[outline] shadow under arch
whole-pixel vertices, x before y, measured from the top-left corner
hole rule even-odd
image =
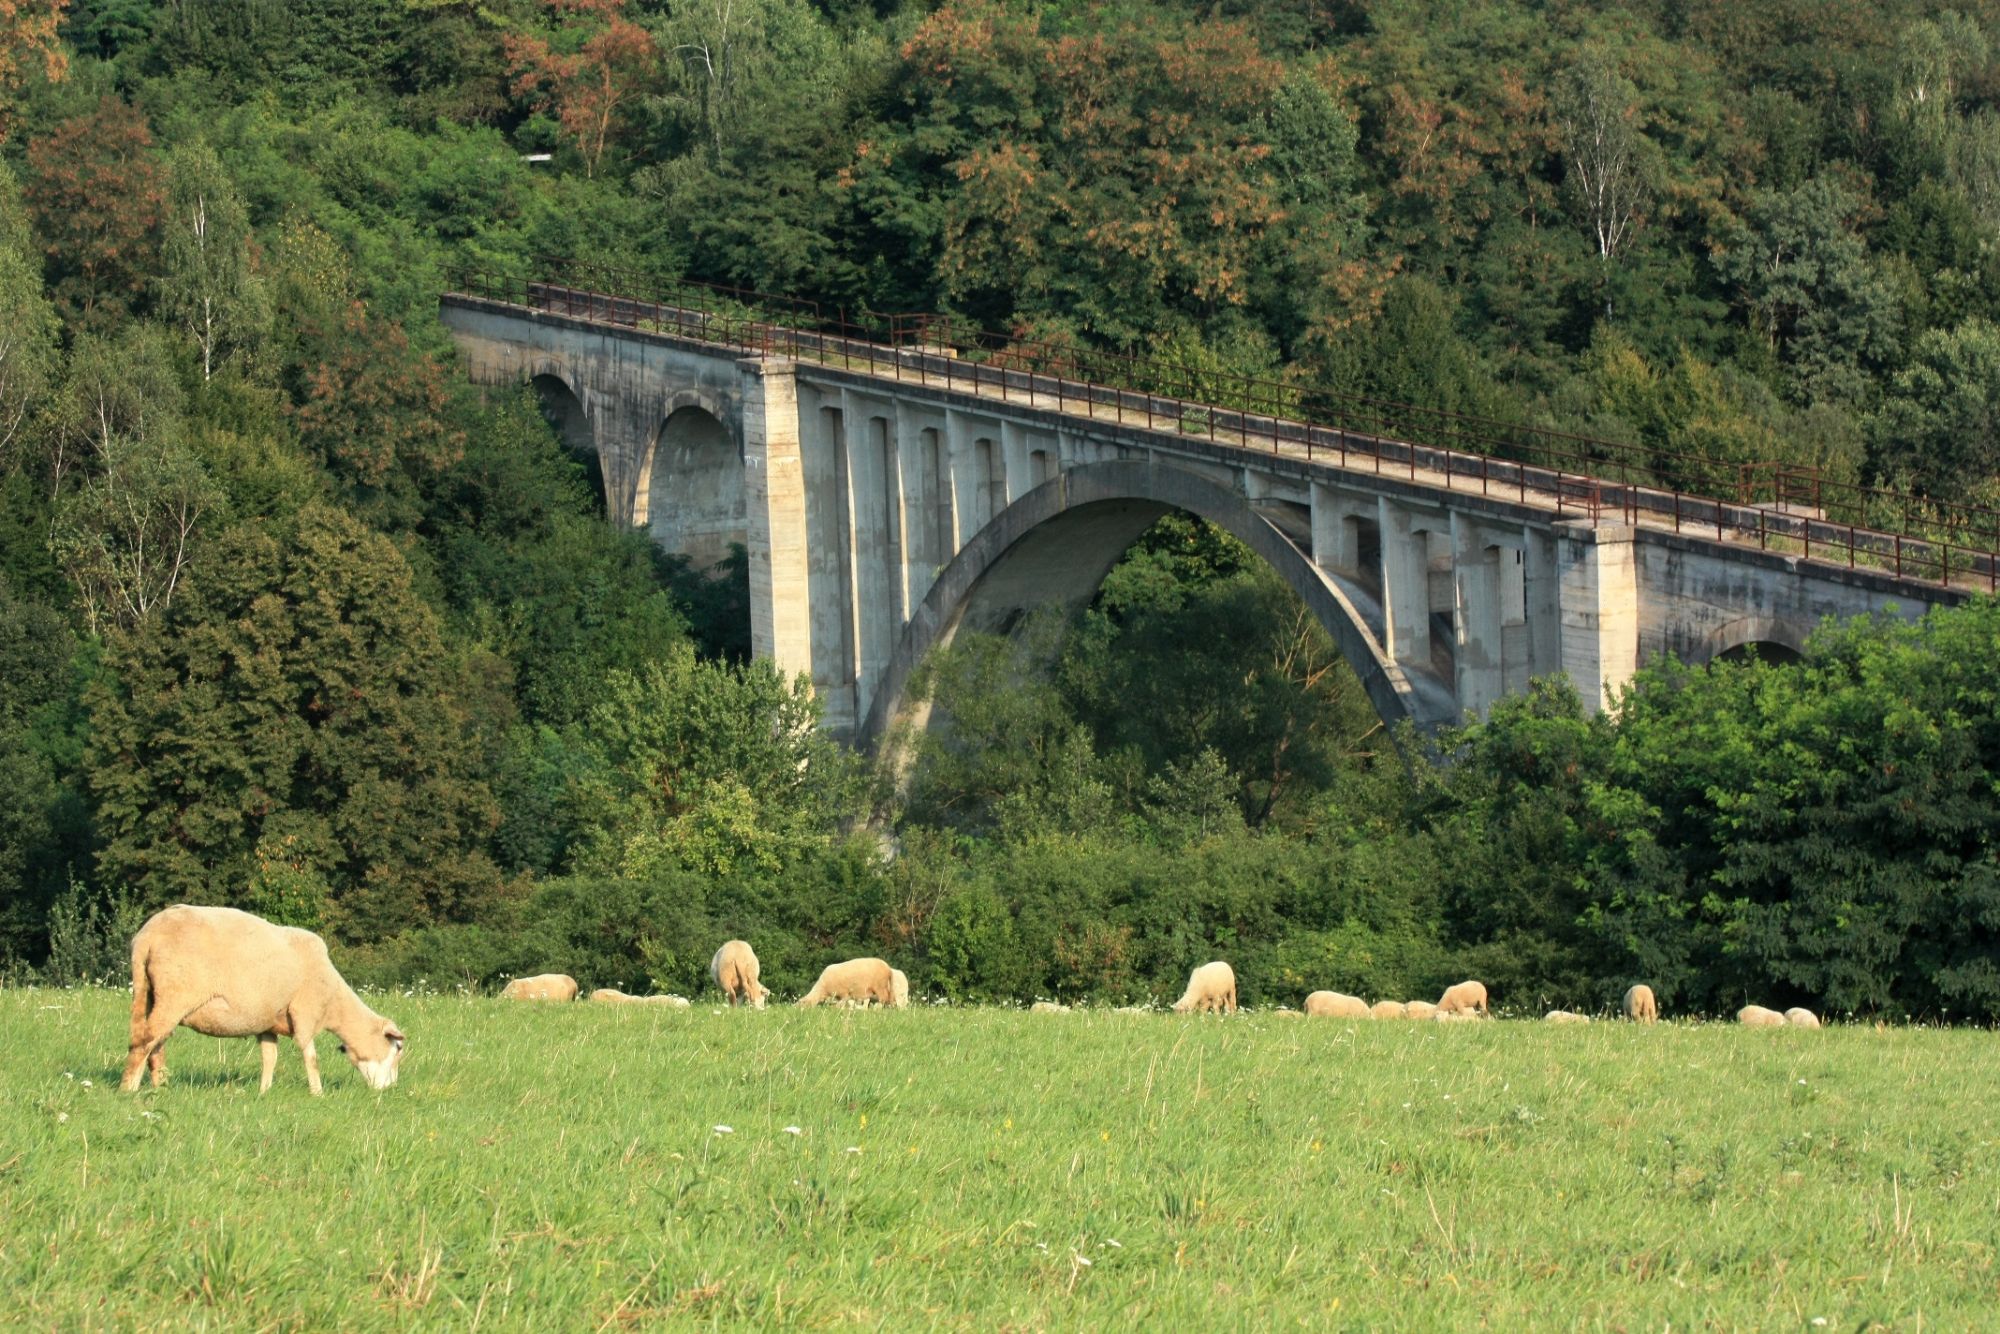
[[[1331,635],[1384,721],[1392,723],[1408,719],[1427,729],[1460,720],[1456,699],[1439,682],[1411,677],[1389,660],[1351,602],[1306,556],[1239,493],[1186,468],[1153,461],[1113,461],[1074,466],[1026,493],[973,535],[940,574],[906,624],[856,739],[865,747],[877,746],[901,723],[923,724],[904,698],[911,676],[932,649],[949,645],[960,631],[1009,634],[1033,610],[1054,604],[1074,613],[1088,602],[1120,557],[1156,519],[1174,509],[1192,513],[1230,532],[1276,570]]]
[[[1746,651],[1754,648],[1760,660],[1772,663],[1796,662],[1803,657],[1807,638],[1812,628],[1787,619],[1762,615],[1739,617],[1719,627],[1708,635],[1701,658],[1692,665],[1701,665],[1718,660],[1737,660],[1746,656]]]
[[[608,496],[602,458],[594,429],[581,399],[564,377],[552,371],[545,370],[534,373],[529,380],[545,418],[556,432],[566,451],[586,468],[588,484],[597,501],[600,515],[609,515]]]

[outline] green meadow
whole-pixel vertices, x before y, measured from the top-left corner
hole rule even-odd
[[[1747,1031],[1724,1025],[1441,1024],[938,1008],[877,1012],[531,1006],[445,996],[370,998],[412,1036],[400,1085],[374,1095],[322,1036],[328,1096],[312,1099],[289,1043],[272,1093],[256,1095],[256,1044],[177,1034],[167,1088],[118,1094],[128,999],[118,991],[0,991],[0,1324],[25,1329],[589,1329],[758,1325],[912,1328],[1902,1329],[1988,1327],[2000,1311],[1999,1036],[1978,1030]]]

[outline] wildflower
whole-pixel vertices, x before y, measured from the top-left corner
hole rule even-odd
[[[1086,1267],[1092,1266],[1095,1262],[1079,1253],[1073,1255],[1073,1261],[1077,1264]]]
[[[1811,1324],[1816,1327],[1824,1327],[1828,1322],[1824,1316],[1812,1318]]]
[[[58,1113],[57,1120],[59,1124],[66,1123],[69,1118],[67,1112]]]
[[[858,1155],[862,1153],[862,1149],[857,1146],[849,1146],[843,1151],[847,1154],[854,1155]]]
[[[727,1125],[718,1124],[713,1127],[713,1133],[718,1136],[728,1135],[734,1133],[733,1128]]]
[[[92,1081],[88,1079],[84,1079],[80,1081],[80,1086],[84,1088],[89,1088],[93,1086]]]
[[[795,1136],[801,1136],[803,1132],[800,1126],[791,1125],[783,1128],[783,1133]]]
[[[1106,1132],[1101,1132],[1100,1138],[1102,1142],[1108,1143],[1111,1138],[1107,1130]]]
[[[73,1072],[65,1071],[64,1076],[65,1078],[73,1081],[75,1078]]]
[[[1122,1245],[1117,1239],[1106,1239],[1103,1244],[1113,1248],[1122,1249]]]
[[[860,1116],[859,1123],[859,1128],[864,1129],[867,1127],[868,1119],[865,1113]]]

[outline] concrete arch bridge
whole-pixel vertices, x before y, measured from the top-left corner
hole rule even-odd
[[[1697,663],[1750,644],[1795,651],[1820,619],[1892,608],[1909,617],[1994,584],[1995,528],[1922,539],[1835,521],[1825,500],[1774,469],[1719,499],[1609,478],[1588,469],[1610,446],[1537,432],[1499,442],[1509,459],[1459,448],[1467,424],[1435,414],[1387,421],[1389,405],[1372,405],[1365,425],[1306,423],[1292,390],[1222,386],[1237,406],[1096,383],[1085,367],[1025,357],[961,357],[930,327],[865,332],[678,290],[666,301],[619,296],[570,276],[565,282],[469,282],[440,303],[473,382],[496,387],[533,382],[567,442],[601,470],[608,517],[706,565],[740,541],[748,549],[753,651],[813,680],[830,729],[869,744],[898,713],[911,669],[962,629],[1005,632],[1036,606],[1082,606],[1131,542],[1168,509],[1188,509],[1233,533],[1270,563],[1328,628],[1384,718],[1431,727],[1462,720],[1539,675],[1566,671],[1591,707],[1602,708],[1645,658],[1664,653]]]

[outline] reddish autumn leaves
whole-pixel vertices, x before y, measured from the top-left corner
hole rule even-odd
[[[532,97],[537,108],[551,111],[576,144],[588,174],[595,174],[613,137],[618,133],[623,110],[659,71],[660,51],[652,35],[622,15],[626,0],[545,0],[551,11],[571,17],[554,43],[535,36],[509,35],[504,48],[514,74],[514,93]]]
[[[26,149],[29,169],[24,195],[57,272],[53,293],[68,318],[87,327],[101,327],[116,319],[143,289],[157,266],[158,226],[164,183],[145,117],[117,97],[105,97],[92,112],[62,123],[49,136],[31,141]]]

